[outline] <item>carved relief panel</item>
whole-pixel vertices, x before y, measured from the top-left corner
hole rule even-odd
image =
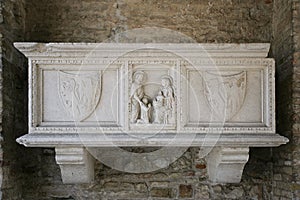
[[[187,65],[183,72],[185,80],[182,93],[184,93],[186,104],[184,104],[184,115],[183,113],[185,127],[190,130],[197,129],[197,127],[211,127],[223,126],[223,131],[228,132],[237,130],[246,132],[255,130],[264,131],[273,131],[274,125],[270,117],[272,112],[273,106],[272,99],[268,99],[273,85],[269,78],[273,74],[271,66],[273,61],[268,62],[254,63],[248,63],[248,68],[246,69],[239,66],[235,66],[226,64],[219,64],[217,68],[213,66],[202,66],[198,67]]]
[[[38,64],[35,70],[38,76],[34,82],[41,83],[40,88],[36,92],[44,91],[38,97],[36,101],[43,106],[34,108],[40,113],[41,116],[37,122],[37,127],[53,127],[58,126],[62,127],[67,126],[72,127],[82,127],[91,126],[89,127],[106,126],[117,127],[122,125],[121,106],[122,97],[120,97],[121,86],[117,84],[120,73],[121,64],[113,66],[109,69],[99,66],[90,66],[89,69],[82,69],[82,66],[78,66],[74,65],[70,67],[66,66],[62,67],[57,65]]]
[[[220,59],[216,60],[218,64],[208,61],[187,60],[174,56],[173,59],[155,57],[151,59],[138,60],[124,58],[106,65],[100,63],[95,65],[63,65],[51,64],[36,60],[36,65],[33,65],[32,73],[36,74],[32,83],[40,87],[34,87],[32,92],[34,104],[32,115],[32,130],[42,132],[63,130],[66,125],[66,132],[80,131],[87,132],[111,131],[116,132],[148,132],[160,130],[170,131],[179,130],[189,132],[205,132],[209,129],[222,127],[224,132],[231,132],[240,131],[247,132],[256,131],[271,132],[275,130],[270,110],[274,109],[272,99],[268,98],[272,89],[272,82],[269,78],[274,73],[272,69],[273,60],[238,60],[238,63],[227,63]],[[240,66],[247,61],[247,68]]]
[[[274,63],[273,59],[259,58],[237,57],[233,59],[220,56],[213,51],[224,51],[212,47],[211,58],[192,45],[188,48],[196,48],[188,51],[182,50],[175,45],[172,50],[168,51],[163,48],[149,48],[128,50],[126,54],[118,53],[117,49],[107,52],[101,49],[92,53],[90,58],[86,58],[84,53],[75,59],[55,57],[44,59],[35,58],[31,60],[30,68],[31,78],[31,107],[30,128],[32,132],[56,132],[73,133],[80,132],[97,133],[105,131],[105,133],[144,132],[171,132],[180,131],[188,133],[205,133],[209,130],[220,130],[220,126],[223,133],[248,132],[275,132],[274,114]]]
[[[146,126],[148,130],[151,129],[176,129],[177,115],[177,98],[175,86],[177,82],[176,71],[176,67],[174,62],[170,62],[169,64],[162,64],[156,61],[156,64],[131,64],[129,71],[130,71],[129,80],[130,85],[129,92],[129,107],[130,129],[135,130],[142,129]]]
[[[76,72],[75,74],[62,71],[58,71],[58,77],[59,81],[58,85],[58,89],[60,100],[64,107],[66,112],[68,112],[70,117],[79,122],[83,121],[91,115],[95,110],[100,100],[102,89],[102,76],[101,72],[93,71],[95,72],[86,73]]]
[[[36,147],[54,147],[56,152],[56,160],[60,167],[64,183],[80,183],[92,181],[94,174],[94,163],[91,149],[101,147],[130,146],[171,147],[201,147],[202,152],[210,152],[206,157],[209,177],[213,182],[232,183],[240,181],[244,165],[248,159],[249,147],[263,147],[278,146],[289,141],[275,133],[275,64],[273,59],[266,58],[269,50],[269,44],[127,44],[57,43],[15,43],[15,46],[29,58],[29,133],[16,140],[22,145]]]

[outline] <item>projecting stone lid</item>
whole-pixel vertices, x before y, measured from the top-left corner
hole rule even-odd
[[[41,57],[45,56],[56,57],[82,56],[97,57],[101,56],[106,57],[111,57],[116,56],[121,53],[139,50],[141,54],[143,49],[153,49],[162,50],[162,52],[168,51],[172,53],[176,53],[186,57],[220,57],[224,58],[229,57],[239,57],[252,58],[256,57],[263,58],[267,57],[269,51],[270,45],[269,43],[245,43],[241,44],[231,43],[185,43],[181,44],[171,43],[53,43],[17,42],[13,45],[27,57]],[[157,52],[157,56],[169,56],[166,54],[161,55],[161,52]]]

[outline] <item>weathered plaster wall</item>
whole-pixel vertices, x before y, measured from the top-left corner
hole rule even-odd
[[[25,25],[25,4],[23,0],[8,0],[0,2],[0,54],[1,58],[0,65],[0,92],[0,125],[1,137],[0,160],[0,176],[1,188],[0,199],[21,199],[22,191],[22,163],[23,157],[21,152],[24,148],[16,144],[15,139],[19,136],[26,132],[27,128],[27,78],[26,61],[24,57],[13,48],[12,42],[18,40],[22,41],[24,37]]]
[[[53,42],[102,42],[111,37],[117,40],[131,42],[148,42],[147,34],[136,39],[131,35],[124,33],[120,39],[115,37],[118,33],[135,28],[154,27],[166,28],[183,33],[198,42],[270,42],[272,34],[271,29],[273,2],[269,0],[212,0],[190,1],[155,1],[129,0],[107,1],[85,0],[67,0],[63,1],[53,0],[26,0],[26,26],[25,37],[26,41]],[[151,198],[160,199],[272,199],[272,193],[271,181],[272,177],[272,162],[270,149],[252,149],[249,160],[241,184],[211,185],[207,179],[206,163],[201,159],[196,158],[198,149],[193,148],[168,168],[153,173],[137,174],[130,174],[117,171],[97,163],[95,182],[90,184],[76,185],[63,185],[61,182],[59,169],[55,162],[53,149],[45,149],[29,154],[34,158],[29,160],[24,165],[24,175],[23,198],[28,200],[41,199],[143,199]],[[150,42],[181,42],[169,37],[164,37],[159,35]],[[135,151],[144,151],[144,149],[135,149]]]

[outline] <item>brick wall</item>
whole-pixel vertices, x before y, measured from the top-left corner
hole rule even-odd
[[[300,199],[300,89],[300,33],[300,1],[293,1],[292,3],[293,30],[292,34],[293,36],[293,46],[294,50],[293,57],[293,96],[292,95],[293,103],[292,101],[293,109],[293,128],[292,126],[293,136],[292,140],[295,148],[292,149],[292,162],[293,169],[292,167],[293,179],[292,183],[293,199]]]
[[[166,28],[182,33],[198,42],[271,42],[271,28],[273,3],[269,0],[212,0],[190,1],[165,1],[119,0],[115,1],[71,0],[60,1],[56,0],[26,0],[26,26],[25,37],[26,41],[53,42],[102,42],[111,37],[115,39],[117,34],[134,28],[155,27]],[[191,148],[177,161],[168,168],[153,173],[131,174],[120,172],[105,166],[98,162],[96,166],[96,178],[93,184],[65,185],[61,183],[59,167],[55,163],[53,149],[38,149],[27,156],[28,160],[24,163],[23,168],[24,173],[23,198],[28,200],[71,199],[162,199],[257,199],[272,199],[272,162],[270,149],[251,149],[250,160],[245,169],[242,182],[238,184],[212,185],[207,179],[206,163],[201,159],[197,158],[197,148]],[[147,36],[137,38],[125,33],[117,40],[129,42],[149,42]],[[151,42],[181,42],[170,37],[152,36]]]
[[[270,189],[264,181],[270,179],[270,169],[266,167],[267,164],[252,160],[245,173],[242,182],[238,184],[221,184],[213,185],[207,179],[207,174],[206,163],[201,159],[197,158],[198,148],[191,148],[179,159],[169,167],[152,173],[132,174],[116,171],[97,162],[95,171],[96,173],[94,182],[90,184],[82,184],[72,185],[62,184],[59,171],[59,167],[55,164],[53,149],[44,149],[40,162],[40,167],[28,173],[28,181],[23,187],[23,198],[29,200],[38,199],[66,199],[70,200],[75,199],[147,199],[151,198],[156,199],[221,199],[271,199],[270,193]]]
[[[269,42],[271,38],[272,5],[271,0],[212,0],[190,1],[152,0],[120,0],[112,1],[108,0],[99,2],[95,0],[67,0],[63,1],[55,0],[27,0],[26,36],[26,40],[35,41],[44,41],[101,42],[117,33],[135,28],[150,27],[157,27],[166,28],[180,32],[192,38],[198,42]]]
[[[289,0],[278,0],[274,2],[273,29],[272,53],[276,61],[276,69],[277,91],[276,95],[277,105],[277,131],[290,139],[290,144],[274,149],[273,154],[274,159],[272,189],[274,199],[300,199],[299,171],[299,162],[300,158],[299,153],[300,148],[299,147],[300,142],[299,137],[299,78],[297,70],[297,66],[299,65],[299,57],[297,52],[299,52],[299,40],[298,38],[300,34],[299,24],[300,20],[299,15],[299,1]]]
[[[299,40],[300,32],[299,1],[295,0],[229,0],[174,1],[168,0],[163,1],[121,0],[112,1],[82,0],[67,0],[63,1],[53,0],[5,0],[0,3],[1,63],[1,140],[0,154],[1,166],[0,170],[1,194],[3,199],[26,199],[30,200],[71,199],[162,199],[295,199],[300,198],[299,171],[300,160],[299,145],[300,147],[299,88],[300,47]],[[27,132],[26,124],[27,102],[26,64],[24,58],[11,47],[13,41],[69,42],[103,42],[123,31],[151,26],[165,28],[182,33],[198,42],[272,42],[272,48],[270,56],[276,58],[277,102],[277,131],[290,138],[290,144],[277,148],[257,148],[251,149],[249,161],[245,168],[241,184],[211,185],[207,179],[206,163],[197,157],[198,148],[191,148],[177,161],[167,168],[153,173],[137,174],[123,173],[107,167],[98,162],[96,166],[96,179],[92,184],[70,185],[62,185],[59,168],[55,163],[53,149],[25,148],[15,143],[15,138]],[[128,34],[123,34],[120,41],[139,42],[148,41],[147,35],[136,39]],[[183,42],[167,37],[157,36],[149,42]]]
[[[292,57],[293,49],[292,26],[292,0],[287,1],[281,0],[274,3],[273,35],[272,48],[272,54],[276,61],[276,79],[277,81],[276,86],[277,122],[277,131],[291,140],[292,138],[292,120],[293,116],[292,97],[292,88],[293,66],[293,55]],[[291,162],[292,160],[292,155],[293,143],[288,143],[290,144],[274,149],[274,161],[273,184],[273,190],[274,198],[278,199],[282,196],[288,199],[292,198],[291,183],[293,179]]]
[[[26,59],[12,47],[12,42],[18,40],[23,40],[24,36],[25,18],[25,8],[23,0],[9,0],[0,2],[0,11],[1,15],[0,20],[0,48],[1,62],[0,66],[1,78],[1,87],[0,104],[1,112],[0,116],[1,122],[1,147],[0,151],[1,175],[1,195],[0,199],[21,199],[22,191],[22,163],[23,157],[21,152],[23,148],[16,144],[15,139],[27,131],[27,101],[26,97],[27,93],[26,66]]]

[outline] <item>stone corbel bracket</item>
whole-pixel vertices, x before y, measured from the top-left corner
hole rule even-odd
[[[94,178],[94,158],[89,154],[85,148],[81,147],[69,147],[71,148],[65,147],[57,147],[56,149],[55,147],[56,157],[56,161],[59,166],[60,166],[62,177],[63,182],[66,183],[86,183],[91,182]]]
[[[27,147],[55,147],[56,153],[56,161],[59,165],[61,169],[62,179],[64,183],[87,183],[93,180],[94,176],[94,159],[85,147],[112,147],[118,146],[123,147],[160,147],[170,145],[170,141],[174,140],[175,134],[156,135],[155,137],[149,135],[148,139],[139,140],[137,137],[132,137],[125,134],[119,134],[108,136],[102,135],[86,134],[85,137],[81,137],[77,134],[35,134],[37,133],[23,136],[17,139],[17,142]],[[262,135],[248,134],[229,134],[218,136],[213,135],[209,137],[203,133],[196,136],[187,134],[186,136],[181,138],[177,142],[173,144],[173,147],[196,147],[207,148],[211,150],[205,158],[208,170],[209,180],[214,183],[236,183],[240,182],[245,164],[247,163],[249,156],[249,147],[272,147],[281,145],[287,143],[288,139],[277,134],[266,134]],[[192,143],[189,137],[194,137]]]
[[[215,183],[238,183],[241,179],[244,167],[248,160],[250,147],[274,147],[287,143],[288,139],[277,134],[275,128],[275,61],[267,57],[270,45],[258,43],[252,44],[126,44],[95,43],[14,43],[16,48],[29,58],[29,133],[17,139],[18,143],[28,147],[46,147],[55,148],[57,164],[60,166],[63,183],[88,183],[94,179],[94,159],[88,148],[123,147],[162,147],[167,145],[171,147],[199,147],[211,150],[206,157],[209,179]],[[221,127],[218,119],[211,117],[212,113],[225,114],[217,109],[225,106],[226,113]],[[138,71],[150,79],[147,84],[134,75]],[[139,108],[144,105],[146,111],[142,114]],[[219,95],[219,91],[226,91],[229,95]],[[160,104],[159,97],[164,101],[168,106]],[[212,92],[215,87],[218,92]],[[156,109],[156,114],[150,108]],[[159,117],[153,120],[154,115]],[[195,98],[190,94],[196,94]],[[195,110],[198,105],[199,111]]]
[[[241,181],[241,179],[244,167],[248,160],[249,156],[249,148],[229,147],[215,147],[209,154],[206,158],[208,166],[208,171],[209,177],[212,182],[221,183],[237,183]]]

